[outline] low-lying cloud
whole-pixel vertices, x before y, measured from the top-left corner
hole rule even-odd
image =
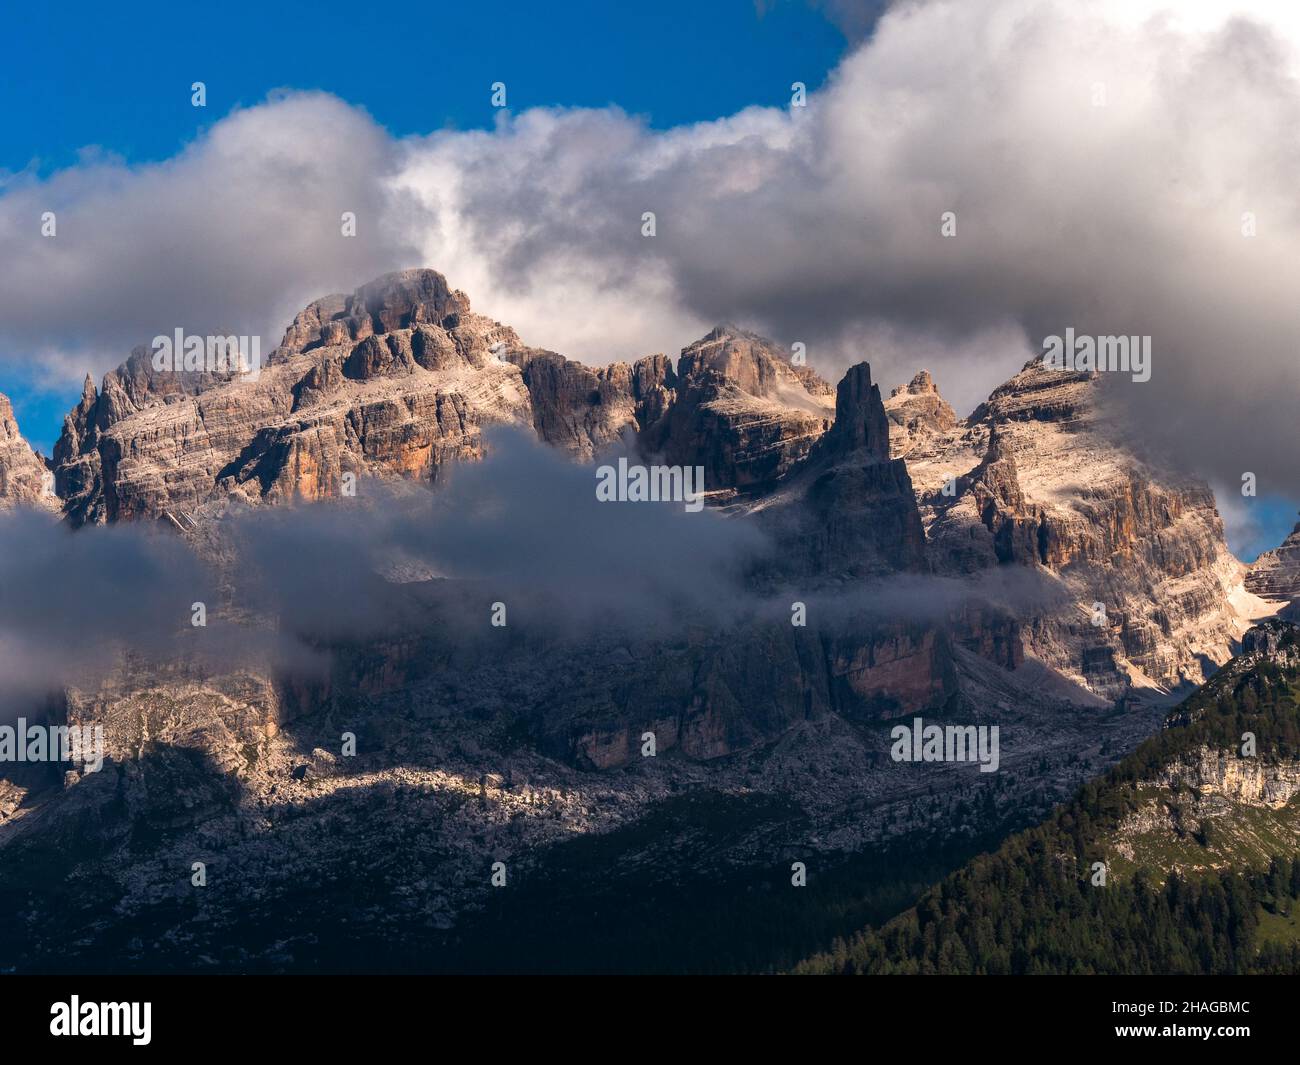
[[[168,661],[177,651],[194,602],[217,603],[212,573],[176,538],[137,524],[75,532],[45,513],[21,510],[0,515],[0,700],[0,722],[22,710],[39,707],[50,693],[64,686],[93,687],[127,655],[154,664]]]
[[[180,676],[200,678],[237,670],[314,679],[326,674],[332,647],[395,639],[431,640],[447,652],[482,645],[492,634],[497,603],[514,647],[516,637],[532,648],[599,637],[639,644],[704,631],[744,633],[752,625],[789,626],[792,600],[806,602],[810,628],[828,633],[860,631],[862,625],[941,624],[971,605],[1025,618],[1060,608],[1063,592],[1055,577],[1015,566],[961,580],[907,574],[820,591],[755,581],[756,570],[770,567],[779,548],[755,519],[687,509],[682,502],[598,501],[596,467],[578,464],[515,429],[496,429],[485,436],[486,459],[455,466],[436,488],[410,482],[362,481],[355,499],[312,504],[234,508],[202,537],[219,551],[197,551],[160,525],[133,523],[71,530],[46,513],[18,511],[0,519],[0,720],[41,710],[47,697],[67,685],[91,691],[114,672],[141,684]]]
[[[598,502],[595,467],[578,465],[516,430],[490,432],[485,462],[458,465],[437,489],[405,482],[363,481],[356,502],[234,509],[205,538],[220,551],[198,553],[159,525],[132,523],[72,530],[44,512],[15,511],[0,519],[0,719],[43,707],[46,697],[66,685],[91,690],[114,670],[177,669],[195,677],[242,668],[320,675],[332,644],[432,631],[449,646],[479,640],[489,634],[494,603],[504,604],[506,624],[544,638],[583,638],[598,628],[646,637],[671,624],[730,624],[754,604],[744,585],[747,568],[772,546],[751,523],[726,520],[714,511],[688,512],[682,504]]]
[[[403,620],[393,612],[411,609],[377,573],[391,580],[443,578],[475,589],[480,599],[473,616],[460,619],[462,628],[487,630],[493,602],[505,603],[507,617],[530,616],[558,629],[568,624],[578,633],[595,623],[651,627],[690,617],[726,621],[745,606],[744,582],[748,567],[772,546],[753,524],[727,520],[711,510],[688,512],[681,502],[601,502],[596,497],[597,472],[515,430],[500,428],[486,434],[484,462],[456,465],[436,492],[403,483],[363,482],[356,506],[333,503],[250,511],[235,517],[223,538],[241,560],[237,582],[240,598],[283,618],[290,628],[328,639],[391,628]]]

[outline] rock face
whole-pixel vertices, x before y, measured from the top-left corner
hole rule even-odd
[[[1025,651],[1085,687],[1114,698],[1134,685],[1159,691],[1198,682],[1229,655],[1249,613],[1268,611],[1242,588],[1242,569],[1227,551],[1209,487],[1148,466],[1116,443],[1097,417],[1097,375],[1050,370],[1035,359],[961,422],[925,370],[883,402],[865,363],[851,369],[835,390],[762,337],[724,324],[684,350],[676,366],[662,354],[596,369],[526,345],[511,328],[473,312],[468,299],[432,270],[412,270],[377,279],[349,296],[328,296],[300,312],[256,379],[154,370],[140,349],[97,390],[89,380],[54,452],[55,484],[72,523],[180,516],[219,500],[271,501],[338,495],[346,473],[435,479],[447,463],[482,455],[481,429],[494,423],[530,427],[540,440],[585,460],[630,440],[648,461],[703,466],[708,497],[766,525],[781,545],[780,561],[767,578],[811,585],[904,573],[972,579],[1011,569],[1042,577],[1061,594],[1055,603],[1028,602],[1009,613]],[[1295,572],[1300,548],[1290,542],[1255,565],[1247,588],[1284,595]]]
[[[671,366],[664,361],[664,378],[655,380],[656,362],[643,359],[631,368],[621,362],[602,369],[591,369],[554,353],[507,351],[502,355],[519,367],[532,409],[532,425],[540,439],[584,459],[591,459],[603,448],[618,440],[625,429],[635,431],[648,409],[653,411],[657,395],[642,400],[634,385],[648,377],[652,382],[645,387],[650,393],[672,374]]]
[[[925,536],[905,461],[890,458],[889,422],[877,386],[872,383],[868,363],[851,367],[837,386],[835,416],[831,427],[812,445],[807,458],[778,491],[754,506],[753,512],[772,529],[779,543],[783,577],[813,588],[822,582],[927,571]]]
[[[1054,701],[965,651],[937,648],[953,666],[953,690],[970,690],[986,667],[997,685],[980,691],[981,703],[1004,715],[1003,770],[995,789],[971,767],[919,777],[888,757],[888,733],[871,726],[873,673],[943,640],[934,632],[853,657],[824,654],[818,637],[783,624],[746,639],[617,648],[604,636],[565,652],[534,632],[503,650],[469,642],[449,661],[446,629],[421,625],[404,656],[383,647],[339,651],[327,688],[294,692],[247,676],[196,679],[134,669],[96,694],[69,693],[58,718],[104,726],[105,764],[100,772],[63,774],[41,765],[6,792],[12,765],[0,772],[0,957],[5,969],[57,971],[85,964],[78,942],[115,971],[454,970],[485,954],[475,918],[490,897],[486,870],[503,860],[513,885],[562,885],[569,856],[579,859],[588,898],[616,899],[646,887],[621,884],[617,871],[667,868],[668,886],[698,908],[700,895],[675,877],[700,862],[706,878],[772,863],[771,853],[815,853],[820,869],[881,841],[973,830],[975,817],[1040,815],[1077,784],[1104,737],[1115,742],[1141,718]],[[194,860],[205,861],[212,891],[197,896],[189,881]],[[531,966],[561,965],[560,956],[532,946]],[[641,755],[647,728],[660,742],[654,759]],[[376,684],[376,652],[397,670]],[[354,755],[339,750],[344,729],[357,737]],[[618,918],[594,917],[588,900],[583,920],[593,928]],[[634,969],[660,963],[619,956],[616,963]],[[513,957],[477,964],[518,969]],[[1036,738],[1032,750],[1015,748],[1018,735]],[[312,885],[312,906],[302,906],[301,884]]]
[[[57,498],[47,485],[48,473],[44,462],[21,435],[9,398],[0,393],[0,508],[9,509],[18,506],[34,506],[44,509],[56,509],[58,504]]]
[[[942,398],[930,373],[926,370],[920,370],[907,385],[894,388],[884,405],[891,424],[891,453],[896,457],[904,457],[915,447],[922,446],[935,435],[947,432],[956,427],[958,419],[952,407]]]
[[[1197,796],[1198,804],[1203,807],[1227,806],[1278,809],[1286,807],[1300,791],[1300,764],[1278,764],[1233,756],[1233,752],[1201,748],[1189,756],[1166,768],[1158,780],[1166,786],[1187,789]]]
[[[1229,656],[1250,618],[1269,611],[1242,588],[1243,568],[1228,552],[1211,490],[1206,485],[1147,465],[1117,442],[1098,416],[1098,375],[1049,369],[1034,359],[963,422],[951,424],[927,374],[891,397],[891,448],[906,455],[926,531],[930,561],[938,573],[969,576],[1014,566],[1050,576],[1066,596],[1057,606],[1026,604],[1024,620],[1026,651],[1093,690],[1114,697],[1131,685],[1159,690],[1199,683]],[[920,412],[909,416],[918,397],[926,402]]]
[[[661,417],[643,421],[642,450],[649,455],[660,455],[668,465],[703,464],[708,490],[754,491],[770,488],[808,454],[815,440],[828,429],[836,408],[831,388],[810,370],[792,366],[787,355],[762,338],[732,326],[721,325],[682,352],[674,381],[664,378],[653,384],[675,390]]]
[[[1240,660],[1243,664],[1252,666],[1263,660],[1288,668],[1300,668],[1300,631],[1295,624],[1280,618],[1270,618],[1254,626],[1243,635]]]
[[[1289,602],[1300,598],[1300,522],[1278,548],[1262,553],[1248,569],[1245,580],[1247,590],[1267,600]]]

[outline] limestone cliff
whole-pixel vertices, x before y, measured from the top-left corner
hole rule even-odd
[[[9,398],[0,393],[0,509],[9,509],[16,506],[32,506],[44,509],[56,509],[58,502],[52,488],[45,463],[21,435]]]
[[[70,520],[77,524],[158,517],[183,512],[213,500],[316,499],[340,494],[344,474],[391,474],[432,479],[447,461],[479,455],[481,426],[494,422],[526,423],[532,415],[529,394],[518,367],[498,357],[504,346],[521,347],[512,330],[472,312],[465,294],[449,290],[442,276],[430,271],[408,271],[365,285],[350,297],[327,297],[300,313],[257,376],[176,373],[152,368],[147,350],[139,349],[96,390],[88,379],[80,404],[68,415],[54,455],[57,487]]]
[[[1278,548],[1263,552],[1249,568],[1245,580],[1245,586],[1251,592],[1269,601],[1288,603],[1300,597],[1300,522]]]
[[[869,364],[861,363],[850,368],[837,386],[835,416],[828,430],[813,443],[805,460],[794,468],[786,483],[744,511],[772,530],[779,543],[780,577],[808,589],[830,581],[903,573],[916,573],[928,570],[923,529],[905,461],[890,458],[889,422],[877,386],[872,383]]]
[[[1066,593],[1068,606],[1047,610],[1032,607],[1024,618],[1026,650],[1069,677],[1103,694],[1118,695],[1130,685],[1160,691],[1200,682],[1229,657],[1250,619],[1270,611],[1242,587],[1244,569],[1227,549],[1213,495],[1206,484],[1150,465],[1129,450],[1100,416],[1098,375],[1048,369],[1036,358],[963,421],[951,425],[926,380],[891,396],[891,446],[904,454],[916,489],[932,564],[939,573],[973,575],[1006,566],[1025,567],[1049,576]],[[916,403],[915,386],[931,414],[905,415]]]

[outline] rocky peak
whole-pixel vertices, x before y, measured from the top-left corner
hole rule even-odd
[[[1217,663],[1227,661],[1260,603],[1242,587],[1243,567],[1229,553],[1209,486],[1175,471],[1157,468],[1128,449],[1101,412],[1100,374],[1057,370],[1035,357],[962,422],[914,434],[901,418],[891,417],[893,453],[904,453],[918,496],[931,562],[941,572],[966,575],[1010,563],[1044,569],[1070,603],[1045,609],[1025,626],[1026,651],[1099,694],[1120,696],[1131,686],[1162,692],[1203,682]],[[893,409],[929,394],[924,377],[892,395],[886,406]]]
[[[721,325],[682,351],[675,374],[666,362],[640,360],[634,369],[644,397],[638,396],[639,443],[644,454],[660,456],[670,464],[703,464],[706,485],[710,492],[753,493],[769,490],[808,455],[814,443],[830,426],[834,414],[830,387],[810,369],[791,365],[788,354],[766,339],[733,326]]]
[[[918,371],[907,385],[898,386],[891,391],[891,399],[900,395],[925,395],[931,393],[939,393],[930,371],[923,369]]]
[[[362,286],[350,296],[335,294],[316,301],[300,312],[286,332],[280,348],[288,352],[301,352],[320,346],[329,346],[414,328],[424,324],[454,329],[462,317],[471,313],[470,301],[464,292],[451,289],[444,275],[430,269],[411,269],[385,275]]]
[[[47,472],[45,462],[30,446],[20,433],[10,399],[0,393],[0,509],[9,509],[19,505],[49,508],[57,507],[57,499],[47,488]]]
[[[468,314],[471,310],[468,298],[463,292],[451,290],[444,276],[431,269],[413,269],[386,275],[359,288],[350,302],[349,310],[353,315],[368,314],[376,334],[409,328],[422,323],[444,324],[449,317]]]
[[[836,388],[835,420],[817,449],[824,455],[840,458],[851,456],[860,457],[867,462],[882,462],[890,458],[889,425],[878,387],[872,383],[869,363],[863,362],[850,367]]]
[[[478,456],[480,427],[493,421],[529,425],[541,440],[586,460],[631,434],[647,457],[705,467],[709,491],[763,491],[785,476],[832,423],[831,388],[809,369],[790,365],[788,353],[753,333],[724,325],[684,350],[677,370],[663,354],[595,369],[524,343],[513,329],[473,311],[468,297],[433,269],[395,272],[363,285],[350,295],[331,295],[310,303],[296,316],[256,377],[211,373],[155,372],[147,349],[137,350],[96,389],[90,380],[67,419],[55,452],[57,488],[73,523],[164,516],[230,498],[256,501],[334,493],[343,473],[433,478],[444,462]]]
[[[81,451],[83,434],[93,423],[92,415],[99,397],[91,375],[87,373],[83,385],[83,390],[79,402],[64,418],[61,436],[55,444],[53,458],[56,466],[73,458]]]
[[[903,457],[937,434],[949,431],[957,425],[958,419],[952,407],[943,399],[930,373],[924,369],[919,371],[908,384],[894,388],[884,404],[891,428],[891,452],[896,457]]]
[[[153,371],[148,350],[137,348],[121,367],[107,375],[98,396],[89,382],[77,407],[68,415],[56,452],[56,484],[73,523],[163,517],[225,499],[317,498],[337,493],[344,473],[431,477],[446,460],[478,456],[480,426],[492,422],[528,423],[533,412],[522,369],[535,355],[510,328],[471,311],[468,299],[433,270],[407,270],[371,281],[347,297],[331,296],[315,301],[297,316],[259,374]]]
[[[1020,372],[990,394],[989,399],[975,410],[967,420],[968,424],[1002,421],[1067,421],[1090,414],[1095,402],[1094,388],[1099,376],[1096,372],[1053,369],[1040,356],[1028,361]]]
[[[837,386],[835,420],[775,495],[760,504],[760,520],[767,523],[780,546],[781,577],[811,584],[863,578],[901,572],[923,572],[928,568],[923,527],[905,461],[890,458],[888,421],[878,387],[872,383],[869,365],[864,362],[849,368]]]
[[[761,336],[732,325],[720,324],[708,334],[682,351],[678,366],[678,374],[684,381],[712,370],[750,397],[775,400],[820,416],[827,403],[809,397],[829,397],[833,390],[812,369],[792,365],[789,354]]]

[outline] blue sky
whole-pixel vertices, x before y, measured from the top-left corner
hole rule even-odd
[[[279,88],[324,90],[363,107],[394,136],[492,126],[491,86],[505,81],[511,112],[544,105],[599,107],[613,103],[663,128],[734,113],[751,104],[784,104],[793,80],[818,88],[846,49],[845,35],[812,5],[798,0],[777,0],[758,9],[753,0],[668,0],[640,5],[604,2],[420,4],[393,18],[376,18],[354,3],[320,0],[310,3],[224,2],[220,4],[133,3],[129,15],[112,6],[77,2],[15,6],[6,11],[6,58],[0,69],[0,111],[5,117],[0,170],[47,174],[76,164],[85,151],[103,151],[133,164],[167,159],[233,109],[257,104]],[[0,371],[0,390],[12,397],[24,434],[48,454],[78,389],[46,391],[7,359]],[[207,108],[191,107],[190,86],[197,80],[207,85]]]
[[[422,4],[388,11],[383,18],[356,4],[325,0],[308,4],[225,2],[219,4],[133,3],[131,15],[85,1],[13,7],[6,14],[6,56],[0,89],[5,125],[0,165],[8,169],[66,167],[85,146],[100,146],[133,162],[165,158],[232,107],[255,104],[277,87],[326,90],[366,108],[379,123],[396,135],[491,125],[490,84],[505,81],[512,111],[543,105],[594,106],[616,104],[661,128],[733,113],[750,104],[785,104],[792,80],[818,87],[845,49],[845,36],[813,7],[798,0],[777,0],[760,13],[752,0],[668,0],[636,5],[613,2]],[[191,108],[189,86],[200,79],[209,87],[207,111]]]

